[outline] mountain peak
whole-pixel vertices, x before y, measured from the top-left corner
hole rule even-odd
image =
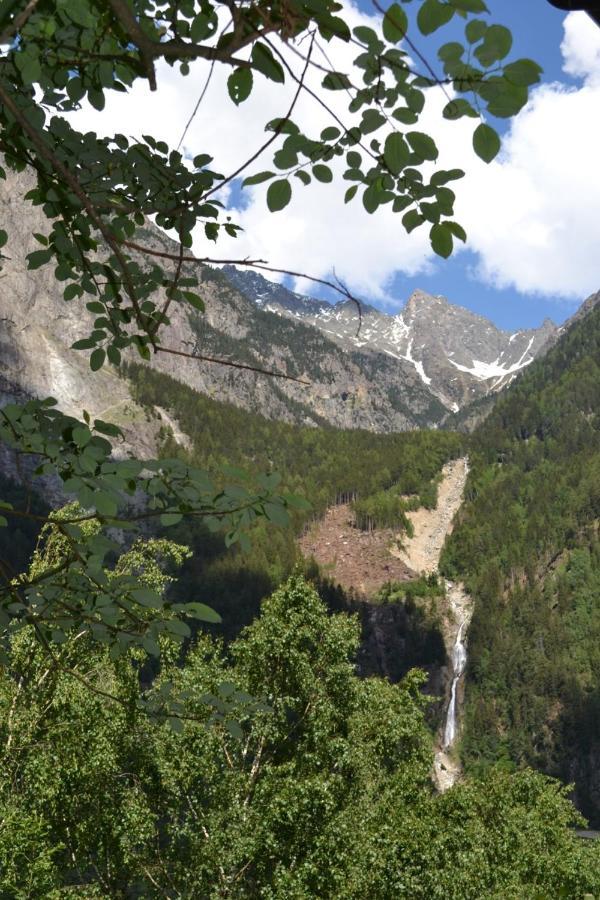
[[[419,289],[413,291],[403,309],[395,315],[388,315],[367,304],[361,304],[362,326],[357,330],[358,310],[349,299],[332,305],[293,293],[278,284],[265,305],[265,287],[257,294],[255,282],[246,273],[234,271],[237,287],[251,299],[268,310],[313,326],[348,351],[368,353],[373,361],[384,356],[398,361],[398,389],[401,393],[407,378],[414,379],[448,409],[455,411],[472,401],[504,387],[546,347],[557,329],[552,323],[545,323],[540,329],[518,331],[512,335],[497,328],[492,322],[468,309],[452,304],[442,295],[434,295]]]

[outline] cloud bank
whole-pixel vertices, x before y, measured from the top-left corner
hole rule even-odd
[[[579,298],[599,288],[597,211],[600,207],[600,177],[597,162],[600,135],[600,32],[582,12],[567,15],[562,51],[565,73],[581,80],[577,86],[559,83],[544,84],[533,91],[530,103],[513,121],[500,157],[488,167],[473,156],[471,148],[472,121],[446,122],[439,115],[446,99],[437,91],[430,92],[425,118],[419,127],[434,134],[441,152],[439,166],[464,168],[468,177],[455,184],[457,196],[456,218],[468,229],[468,247],[478,255],[476,276],[486,283],[544,295]],[[435,258],[430,250],[425,228],[406,236],[399,218],[384,206],[373,217],[364,212],[359,198],[347,206],[342,202],[346,183],[296,185],[291,205],[274,216],[267,211],[264,185],[246,190],[241,203],[238,190],[231,195],[234,219],[246,229],[240,239],[219,242],[218,254],[267,258],[272,265],[324,277],[334,270],[351,288],[377,300],[390,303],[386,288],[398,272],[413,276],[428,270]],[[217,169],[228,175],[265,141],[264,123],[286,111],[294,91],[293,83],[283,89],[257,77],[251,98],[238,109],[228,98],[225,85],[227,73],[216,67],[204,100],[186,136],[183,147],[190,156],[206,151],[215,157]],[[164,65],[159,70],[159,91],[151,95],[145,84],[137,83],[131,95],[111,95],[103,114],[86,107],[74,116],[76,126],[105,133],[150,134],[176,145],[209,73],[206,64],[198,63],[186,79]],[[295,108],[294,119],[311,134],[330,123],[325,112],[304,96]],[[350,25],[369,24],[369,17],[349,6]],[[216,253],[199,232],[194,250],[199,254]],[[334,63],[343,71],[353,50],[342,48]],[[269,150],[256,162],[253,172],[271,167]],[[340,92],[333,96],[344,121],[347,98]],[[318,86],[323,73],[313,73],[311,85]]]

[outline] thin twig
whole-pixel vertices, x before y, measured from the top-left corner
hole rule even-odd
[[[279,121],[271,136],[258,150],[230,175],[213,188],[203,195],[203,202],[208,197],[221,189],[236,178],[246,169],[275,141],[282,131],[283,127],[290,119],[304,85],[304,81],[310,61],[314,40],[314,35],[313,33],[305,64],[302,72],[300,78],[296,78],[298,86],[286,115]]]
[[[182,145],[188,131],[197,113],[207,91],[212,77],[215,65],[215,59],[211,63],[207,79],[197,101],[193,111],[190,116],[186,124],[179,141],[176,150],[179,150]]]
[[[167,313],[175,295],[181,274],[183,261],[184,247],[182,239],[180,234],[179,256],[173,282],[167,292],[167,297],[162,309],[153,327],[151,326],[148,331],[149,337],[154,337],[160,325],[164,323]]]
[[[252,371],[261,374],[292,381],[304,385],[310,385],[312,382],[302,379],[280,372],[265,369],[255,366],[221,359],[199,354],[169,348],[159,344],[156,347],[156,352],[162,352],[193,360],[207,362],[226,366],[238,369]]]
[[[247,259],[229,260],[206,257],[198,258],[191,256],[183,257],[183,262],[201,265],[224,265],[228,264],[258,269],[276,274],[281,274],[296,278],[304,279],[329,288],[353,302],[360,304],[359,300],[338,279],[338,283],[299,272],[270,266],[263,260],[251,260]],[[179,255],[165,251],[159,251],[124,239],[123,244],[130,248],[149,255],[178,261]],[[158,345],[157,351],[161,349]]]
[[[441,87],[450,103],[452,99],[445,90],[443,81],[439,79],[432,66],[422,52],[420,51],[405,31],[402,39],[420,60],[426,68],[437,85]],[[384,18],[388,17],[388,12],[380,4],[377,0],[372,0],[373,5],[378,12],[382,14]]]

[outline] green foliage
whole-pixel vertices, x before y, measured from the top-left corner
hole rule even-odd
[[[508,766],[531,764],[576,785],[576,803],[596,822],[600,821],[595,772],[600,751],[599,717],[600,677],[600,548],[598,538],[600,466],[600,310],[596,308],[569,329],[545,357],[537,361],[498,404],[475,434],[466,503],[443,555],[443,571],[450,577],[464,577],[477,603],[469,635],[469,671],[464,752],[471,768],[477,770],[496,760]]]
[[[574,899],[599,890],[597,849],[577,840],[570,828],[574,813],[562,789],[529,771],[511,779],[502,772],[436,797],[430,787],[431,748],[419,688],[422,677],[414,671],[399,685],[357,677],[352,662],[358,643],[357,623],[346,615],[330,616],[313,590],[296,577],[265,602],[261,617],[238,638],[228,656],[205,636],[189,649],[182,666],[167,654],[160,674],[144,692],[161,697],[170,690],[185,698],[187,715],[178,729],[152,722],[139,712],[140,683],[134,668],[84,637],[67,641],[52,666],[27,629],[11,640],[10,667],[0,672],[0,813],[0,893],[12,897],[181,897],[348,898],[418,898],[515,898],[556,895],[563,886]],[[207,694],[224,696],[237,692],[267,698],[270,707],[248,713],[234,726],[226,722],[208,727]],[[80,672],[97,690],[88,690],[66,670]],[[118,699],[107,703],[103,690]]]
[[[302,507],[302,499],[275,495],[276,479],[262,477],[253,493],[249,477],[242,472],[230,473],[238,482],[217,486],[209,473],[175,459],[152,460],[114,459],[112,445],[103,435],[120,435],[118,429],[100,420],[79,422],[56,411],[53,401],[30,401],[23,405],[9,404],[0,411],[0,438],[23,459],[35,459],[33,476],[53,476],[76,502],[48,518],[31,513],[25,494],[25,508],[14,508],[7,500],[1,505],[11,517],[33,518],[38,522],[48,522],[41,536],[47,539],[41,560],[35,559],[29,574],[14,578],[2,567],[3,583],[0,589],[0,624],[3,638],[26,625],[32,625],[43,644],[62,643],[71,632],[82,632],[111,647],[111,653],[120,654],[132,645],[143,646],[148,652],[157,653],[159,634],[188,628],[171,615],[174,611],[158,592],[140,584],[136,575],[113,568],[107,575],[108,561],[121,550],[114,528],[135,529],[136,525],[156,521],[167,527],[187,517],[199,517],[209,531],[225,527],[227,545],[243,538],[242,531],[260,517],[281,523],[288,521],[287,508]],[[193,599],[179,607],[178,613],[203,619],[211,615]],[[169,615],[146,620],[145,608],[163,609]],[[0,517],[0,528],[9,525],[7,516]],[[139,496],[147,497],[143,509],[139,505]]]

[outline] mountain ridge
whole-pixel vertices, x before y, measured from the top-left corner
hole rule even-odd
[[[560,329],[548,318],[536,329],[520,329],[511,333],[498,328],[489,320],[449,301],[441,295],[433,295],[421,290],[414,290],[401,311],[394,315],[389,315],[368,304],[362,304],[360,314],[354,302],[345,299],[334,305],[289,290],[281,285],[270,282],[258,273],[242,271],[227,265],[223,270],[228,279],[260,307],[285,317],[311,324],[347,350],[358,349],[384,354],[411,365],[426,388],[451,412],[457,412],[469,403],[502,389],[556,339]]]

